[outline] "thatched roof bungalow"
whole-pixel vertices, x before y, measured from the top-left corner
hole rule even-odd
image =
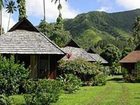
[[[46,77],[51,78],[55,78],[56,76],[56,69],[57,61],[62,58],[65,54],[60,48],[47,37],[36,29],[26,18],[20,21],[11,28],[7,33],[0,36],[0,54],[7,56],[10,55],[14,55],[17,61],[18,59],[20,62],[24,62],[26,67],[29,67],[31,70],[31,76],[34,78],[42,78]]]
[[[126,68],[127,69],[129,73],[131,73],[135,72],[135,67],[136,63],[140,61],[140,44],[137,48],[136,46],[136,49],[128,54],[128,55],[123,58],[119,61],[121,63],[122,67]]]
[[[64,48],[60,48],[66,53],[66,56],[62,59],[65,60],[73,60],[81,58],[87,61],[91,62],[95,62],[95,60],[96,59],[92,58],[92,56],[83,49],[79,47],[79,46],[75,41],[71,39],[69,42],[69,44],[68,42]]]

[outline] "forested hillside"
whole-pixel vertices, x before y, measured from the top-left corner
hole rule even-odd
[[[137,16],[140,16],[140,9],[136,9],[136,10],[127,11],[123,12],[112,13],[100,12],[95,11],[93,12],[84,13],[77,16],[73,19],[69,19],[64,21],[64,26],[66,30],[70,31],[70,32],[72,36],[82,47],[87,48],[90,46],[98,47],[96,46],[104,47],[105,44],[112,43],[121,49],[125,46],[129,39],[132,35],[132,28],[134,23]]]

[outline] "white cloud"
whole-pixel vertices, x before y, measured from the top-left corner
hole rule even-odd
[[[9,18],[9,14],[7,13],[5,9],[3,9],[2,12],[2,27],[3,27],[5,32],[7,32],[8,22]],[[9,29],[16,23],[12,17],[12,15],[10,21]]]
[[[122,6],[127,9],[133,9],[140,8],[140,0],[116,0],[117,3],[121,6]]]
[[[99,11],[106,11],[104,12],[109,11],[111,10],[107,7],[102,7],[96,10]]]
[[[113,3],[109,0],[97,0],[98,3],[100,3],[101,7],[96,10],[99,11],[112,12],[113,10]]]
[[[27,11],[28,9],[27,14],[29,16],[42,17],[43,20],[43,0],[28,0],[26,1],[27,3]],[[46,16],[48,22],[48,20],[50,21],[54,21],[58,15],[57,4],[52,3],[51,0],[45,0],[46,4],[45,2],[46,6]],[[73,9],[69,6],[68,2],[64,2],[66,1],[64,0],[61,1],[62,7],[62,14],[63,18],[72,18],[74,17],[79,13]]]

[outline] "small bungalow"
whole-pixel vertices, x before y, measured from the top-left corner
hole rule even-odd
[[[95,62],[95,59],[92,58],[89,53],[88,53],[83,49],[79,47],[77,43],[73,40],[71,39],[65,46],[64,48],[60,48],[66,53],[66,56],[64,56],[63,60],[72,60],[76,59],[81,58],[87,61],[91,62]]]
[[[10,55],[14,55],[16,60],[20,61],[21,63],[24,62],[26,68],[28,66],[31,71],[31,77],[36,78],[50,78],[52,79],[56,77],[57,71],[56,72],[57,61],[61,59],[61,58],[65,56],[65,53],[54,43],[47,37],[36,29],[26,18],[24,18],[12,27],[7,33],[0,36],[0,54],[8,57]]]
[[[91,55],[89,56],[92,56],[95,60],[95,62],[99,62],[103,64],[107,64],[109,63],[98,54],[94,52],[96,51],[93,51],[91,48],[86,51]]]
[[[119,61],[122,66],[123,67],[127,69],[129,73],[131,73],[135,72],[134,69],[135,71],[135,67],[136,63],[140,61],[140,44],[137,48],[136,46],[136,49],[128,54],[128,55],[123,58]]]

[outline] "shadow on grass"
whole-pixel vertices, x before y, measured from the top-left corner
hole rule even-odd
[[[124,83],[124,81],[122,77],[123,76],[112,76],[111,78],[106,81],[112,81],[122,83]]]
[[[139,100],[140,98],[140,97],[134,97],[134,98]]]

